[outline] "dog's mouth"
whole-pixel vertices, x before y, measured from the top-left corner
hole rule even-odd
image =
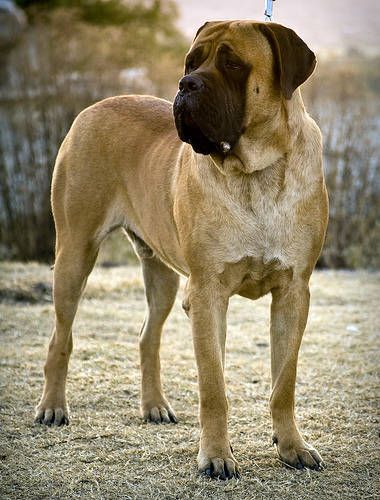
[[[175,113],[175,121],[178,133],[181,140],[191,145],[195,152],[205,155],[208,155],[219,151],[217,140],[216,141],[203,131],[201,127],[192,116],[191,112],[187,112],[184,110]]]
[[[233,140],[229,137],[223,137],[230,134],[223,133],[223,120],[219,123],[219,127],[212,124],[209,117],[210,111],[207,107],[201,108],[199,103],[192,99],[186,99],[179,92],[174,102],[173,108],[176,128],[180,139],[184,142],[190,144],[195,152],[205,155],[209,155],[215,153],[219,153],[225,155],[229,153],[236,141]]]

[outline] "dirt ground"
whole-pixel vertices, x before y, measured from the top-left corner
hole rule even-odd
[[[235,499],[285,499],[378,498],[380,492],[379,411],[379,317],[380,273],[318,271],[313,275],[311,312],[300,356],[297,389],[297,412],[299,424],[308,440],[318,448],[328,466],[323,472],[295,471],[281,465],[271,444],[271,428],[268,404],[270,389],[269,342],[269,296],[255,302],[233,297],[230,304],[226,375],[230,409],[230,437],[242,472],[242,479],[225,482],[198,476],[196,466],[198,434],[197,410],[197,379],[189,323],[181,308],[181,292],[166,326],[162,348],[162,368],[167,395],[177,413],[180,423],[160,426],[142,423],[139,414],[139,393],[138,336],[145,310],[143,287],[139,268],[134,266],[107,268],[97,267],[91,277],[74,326],[74,350],[69,369],[68,396],[71,408],[71,424],[66,428],[47,428],[33,423],[34,407],[42,391],[44,357],[53,322],[51,295],[51,272],[47,266],[0,263],[0,499],[67,499],[84,497],[98,499],[186,499],[190,498]]]

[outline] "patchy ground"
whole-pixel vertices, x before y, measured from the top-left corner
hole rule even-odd
[[[297,391],[298,421],[306,436],[320,451],[328,467],[323,473],[290,470],[280,463],[272,446],[268,401],[270,390],[269,347],[269,296],[257,302],[236,298],[231,299],[227,355],[227,384],[230,403],[230,427],[232,443],[242,472],[242,479],[228,482],[214,481],[197,475],[195,460],[198,440],[196,372],[188,320],[181,310],[181,293],[167,324],[162,347],[162,366],[166,391],[180,420],[180,424],[158,426],[141,422],[138,411],[139,401],[138,335],[145,309],[142,281],[138,267],[95,268],[75,322],[74,349],[69,371],[68,394],[71,410],[71,425],[63,428],[47,428],[33,424],[33,410],[42,390],[42,369],[53,320],[50,296],[51,271],[45,266],[0,263],[0,425],[0,497],[5,499],[36,498],[173,499],[202,498],[260,499],[279,498],[284,499],[379,498],[379,343],[378,320],[380,275],[362,272],[317,272],[312,279],[312,307],[300,357]]]

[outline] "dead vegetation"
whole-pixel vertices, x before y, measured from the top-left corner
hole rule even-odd
[[[228,482],[212,481],[197,475],[195,459],[198,439],[197,406],[197,380],[189,324],[180,307],[181,293],[167,324],[162,345],[162,366],[166,391],[180,420],[179,425],[146,425],[139,418],[139,376],[137,339],[145,309],[142,283],[138,267],[97,268],[92,275],[75,324],[74,349],[69,373],[68,394],[71,405],[71,425],[63,428],[47,428],[33,424],[33,410],[42,390],[42,368],[53,319],[52,304],[49,300],[51,273],[48,266],[0,263],[1,402],[0,407],[0,497],[10,499],[23,498],[166,499],[207,498],[256,499],[275,498],[288,499],[375,498],[379,491],[378,355],[379,345],[376,316],[379,292],[379,273],[318,271],[312,279],[312,306],[299,364],[297,392],[297,411],[299,423],[308,439],[316,445],[328,465],[323,473],[290,470],[280,464],[272,447],[268,400],[270,387],[268,328],[270,297],[254,303],[240,298],[232,298],[230,309],[226,376],[230,405],[230,426],[232,443],[243,473],[241,479]]]

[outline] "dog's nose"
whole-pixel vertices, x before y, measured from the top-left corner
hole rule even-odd
[[[180,80],[179,85],[179,90],[184,93],[189,93],[201,90],[203,86],[203,83],[199,77],[192,75],[186,75]]]

